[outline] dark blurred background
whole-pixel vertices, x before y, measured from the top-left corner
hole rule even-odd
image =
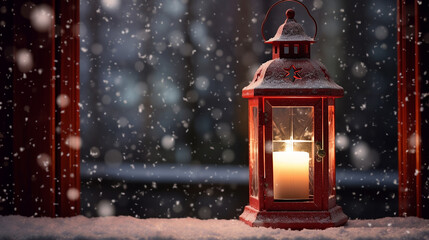
[[[260,32],[261,23],[267,10],[276,1],[242,0],[132,0],[109,0],[93,1],[83,0],[81,4],[81,76],[82,196],[82,214],[88,216],[129,215],[143,218],[164,217],[237,218],[248,201],[248,137],[247,100],[241,98],[241,89],[249,83],[256,69],[271,57],[271,45],[264,44]],[[397,145],[396,26],[396,0],[377,1],[373,0],[344,1],[303,0],[318,23],[317,41],[312,47],[312,57],[325,64],[332,78],[345,89],[345,97],[336,101],[337,187],[338,203],[350,218],[373,218],[397,215]],[[293,3],[282,3],[272,11],[265,28],[265,35],[270,38],[284,21],[286,8],[295,8],[297,21],[302,22],[308,35],[313,36],[314,25],[302,7]]]

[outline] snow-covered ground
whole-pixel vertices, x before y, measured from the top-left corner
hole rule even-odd
[[[190,218],[174,219],[138,219],[131,217],[111,217],[89,218],[82,216],[67,218],[31,218],[19,216],[0,216],[0,239],[30,239],[34,240],[43,239],[78,239],[82,240],[103,239],[125,239],[129,240],[158,239],[235,239],[319,239],[325,240],[330,239],[358,239],[362,240],[377,239],[429,239],[429,220],[412,217],[404,218],[385,218],[373,220],[349,220],[346,226],[321,230],[306,230],[298,231],[262,228],[252,228],[237,220],[202,220]]]

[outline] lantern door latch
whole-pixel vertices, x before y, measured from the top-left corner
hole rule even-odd
[[[324,149],[323,148],[322,144],[320,142],[316,142],[316,153],[318,157],[317,159],[316,157],[316,161],[319,162],[323,161],[322,160],[326,155],[326,153]]]
[[[268,113],[267,112],[263,112],[262,119],[261,118],[262,122],[261,120],[262,125],[267,125],[268,121]]]

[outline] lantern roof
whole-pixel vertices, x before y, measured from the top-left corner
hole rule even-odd
[[[285,42],[306,42],[313,43],[316,41],[315,40],[306,34],[304,30],[302,25],[296,22],[294,18],[295,14],[294,10],[290,9],[289,8],[286,12],[286,14],[287,18],[283,24],[279,27],[275,36],[264,42],[266,43]]]
[[[318,61],[310,59],[293,59],[277,58],[262,64],[256,72],[251,83],[242,90],[242,96],[245,98],[270,96],[295,97],[303,96],[304,97],[341,97],[345,94],[343,88],[335,83],[330,77],[324,65]]]

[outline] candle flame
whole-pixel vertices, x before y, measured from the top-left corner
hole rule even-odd
[[[289,141],[286,141],[286,152],[293,152],[293,138],[291,137]]]

